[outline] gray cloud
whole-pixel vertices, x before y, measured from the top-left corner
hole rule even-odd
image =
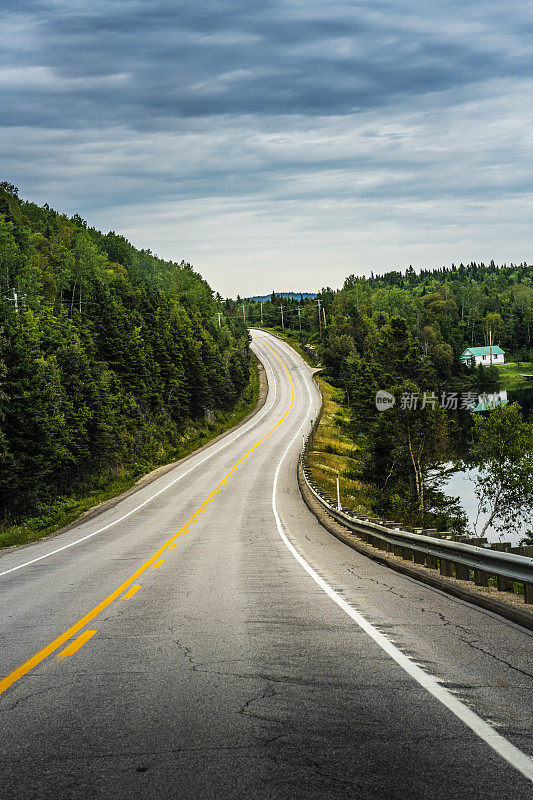
[[[45,3],[14,15],[7,12],[7,30],[18,24],[25,29],[17,59],[19,75],[14,81],[15,97],[3,83],[2,102],[6,123],[77,127],[114,120],[141,129],[184,117],[234,113],[241,114],[346,113],[381,106],[394,100],[474,85],[493,76],[503,77],[522,76],[531,69],[531,38],[524,31],[533,12],[524,7],[520,26],[514,14],[502,15],[499,7],[488,2],[482,16],[478,4],[375,3],[343,4],[272,2],[259,6],[240,2],[178,3],[155,0],[148,3],[114,2]],[[3,55],[9,68],[16,47]]]
[[[181,2],[122,0],[46,0],[40,3],[0,4],[0,156],[6,178],[20,185],[23,195],[87,217],[93,225],[126,231],[135,242],[173,258],[190,258],[223,292],[270,289],[250,267],[295,277],[286,288],[341,282],[346,272],[474,259],[522,260],[531,244],[525,223],[531,199],[532,53],[533,8],[525,2],[430,2],[390,0],[357,3],[286,0],[255,7],[248,2]],[[322,275],[327,262],[331,277]]]

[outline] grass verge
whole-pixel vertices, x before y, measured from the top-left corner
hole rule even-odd
[[[533,375],[533,362],[521,362],[520,367],[513,363],[501,365],[497,367],[499,374],[499,381],[502,389],[512,389],[533,387],[533,383],[522,377],[523,374],[529,375]]]
[[[178,460],[189,455],[243,420],[257,405],[259,394],[259,375],[256,357],[252,356],[250,363],[250,379],[248,387],[241,399],[230,412],[224,413],[218,412],[213,421],[200,426],[190,428],[188,434],[182,437],[175,447],[163,454],[157,462],[144,463],[141,468],[125,470],[113,476],[99,476],[94,478],[90,485],[81,488],[79,493],[63,497],[59,497],[41,504],[38,516],[28,518],[16,525],[0,528],[0,549],[36,541],[69,525],[92,508],[123,493],[129,489],[142,477],[158,467]]]
[[[357,468],[357,446],[348,432],[349,418],[345,407],[342,402],[343,393],[323,378],[316,376],[323,398],[323,410],[309,457],[309,465],[314,478],[318,485],[333,498],[337,497],[336,476],[339,472],[341,504],[363,514],[370,514],[366,503],[365,484],[350,477]],[[305,346],[309,337],[305,332],[301,334],[276,327],[268,330],[274,333],[295,349],[310,366],[315,368],[316,364]]]
[[[363,514],[369,513],[365,505],[365,487],[361,482],[350,477],[357,469],[357,446],[351,438],[348,432],[349,419],[342,403],[342,391],[332,386],[324,379],[319,377],[318,381],[323,397],[323,409],[319,425],[315,434],[312,449],[309,454],[309,465],[315,481],[333,498],[337,497],[336,477],[339,472],[341,502],[343,506],[349,507]]]

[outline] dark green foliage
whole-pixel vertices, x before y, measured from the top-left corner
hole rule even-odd
[[[271,301],[263,302],[263,320],[267,327],[281,326],[280,304],[284,307],[283,322],[286,329],[304,332],[312,341],[323,342],[323,360],[328,359],[336,347],[334,340],[338,335],[349,336],[358,352],[362,352],[364,342],[372,327],[379,329],[396,316],[404,319],[419,350],[431,360],[438,376],[445,380],[460,376],[467,381],[467,372],[459,358],[466,347],[488,345],[491,331],[493,343],[501,346],[506,352],[506,360],[529,360],[533,347],[533,267],[526,264],[504,266],[473,263],[417,272],[410,268],[403,273],[396,271],[369,278],[352,275],[347,278],[341,291],[322,289],[317,296],[326,315],[326,328],[322,316],[319,324],[317,302],[314,298],[290,299],[272,295]],[[247,320],[259,325],[260,308],[257,302],[245,301]],[[337,377],[335,367],[327,364],[330,377]]]
[[[147,251],[138,251],[125,239],[112,232],[105,235],[93,229],[77,215],[70,219],[53,211],[18,199],[16,188],[4,183],[0,190],[0,520],[8,524],[37,511],[46,503],[80,488],[93,479],[145,468],[172,458],[191,429],[213,418],[214,413],[230,411],[245,391],[249,378],[248,335],[241,318],[228,316],[205,281],[188,264],[163,261]],[[222,311],[221,325],[216,312]]]
[[[372,512],[413,524],[464,529],[465,521],[455,502],[439,492],[439,464],[453,457],[453,446],[459,433],[457,424],[438,405],[410,410],[400,407],[400,395],[408,390],[422,398],[427,391],[439,398],[442,392],[483,391],[498,381],[499,373],[495,367],[466,368],[459,358],[467,346],[498,344],[506,351],[506,360],[529,360],[533,345],[533,268],[525,264],[498,267],[493,261],[488,265],[474,263],[435,270],[392,272],[372,278],[349,276],[340,292],[324,289],[315,298],[295,300],[274,296],[263,304],[264,325],[281,327],[281,304],[285,331],[317,348],[328,379],[344,391],[345,402],[350,411],[351,433],[359,455],[359,469],[351,477],[361,480]],[[381,414],[375,407],[375,395],[380,388],[396,395],[396,407]],[[245,302],[247,318],[258,325],[259,303]],[[319,317],[317,299],[326,314]]]

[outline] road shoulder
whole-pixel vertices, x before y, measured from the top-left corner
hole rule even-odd
[[[255,407],[236,424],[216,436],[197,449],[177,460],[168,464],[162,465],[139,478],[130,488],[119,494],[93,506],[66,525],[39,538],[25,543],[0,548],[0,554],[25,549],[55,537],[73,529],[81,523],[87,522],[110,510],[124,500],[199,454],[225,438],[243,426],[259,412],[265,404],[268,393],[268,383],[265,368],[257,357],[257,365],[259,380],[259,386],[258,399]]]
[[[391,554],[386,555],[363,542],[354,534],[330,517],[327,512],[313,497],[306,484],[300,462],[298,468],[298,482],[301,494],[305,503],[323,527],[340,541],[361,554],[387,567],[441,591],[447,593],[499,615],[530,630],[533,630],[533,614],[520,605],[518,599],[510,598],[506,601],[492,596],[491,587],[471,587],[467,582],[434,574],[423,567],[418,567],[413,564],[407,564],[400,558]]]

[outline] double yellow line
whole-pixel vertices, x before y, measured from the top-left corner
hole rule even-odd
[[[176,540],[179,535],[187,532],[188,526],[195,523],[200,514],[204,512],[208,504],[213,501],[215,495],[219,493],[222,487],[247,457],[253,453],[284,421],[294,406],[295,394],[293,382],[286,364],[276,351],[260,337],[255,337],[262,340],[264,344],[281,363],[289,379],[291,388],[291,402],[287,410],[275,425],[257,442],[249,449],[221,480],[187,522],[142,565],[116,589],[102,601],[59,636],[0,681],[0,694],[33,669],[50,655],[56,651],[118,598],[151,566],[156,566],[156,562],[167,548],[173,549],[177,544]],[[96,632],[87,630],[59,654],[65,656],[72,654],[87,641]],[[135,592],[131,590],[127,595],[132,597]]]

